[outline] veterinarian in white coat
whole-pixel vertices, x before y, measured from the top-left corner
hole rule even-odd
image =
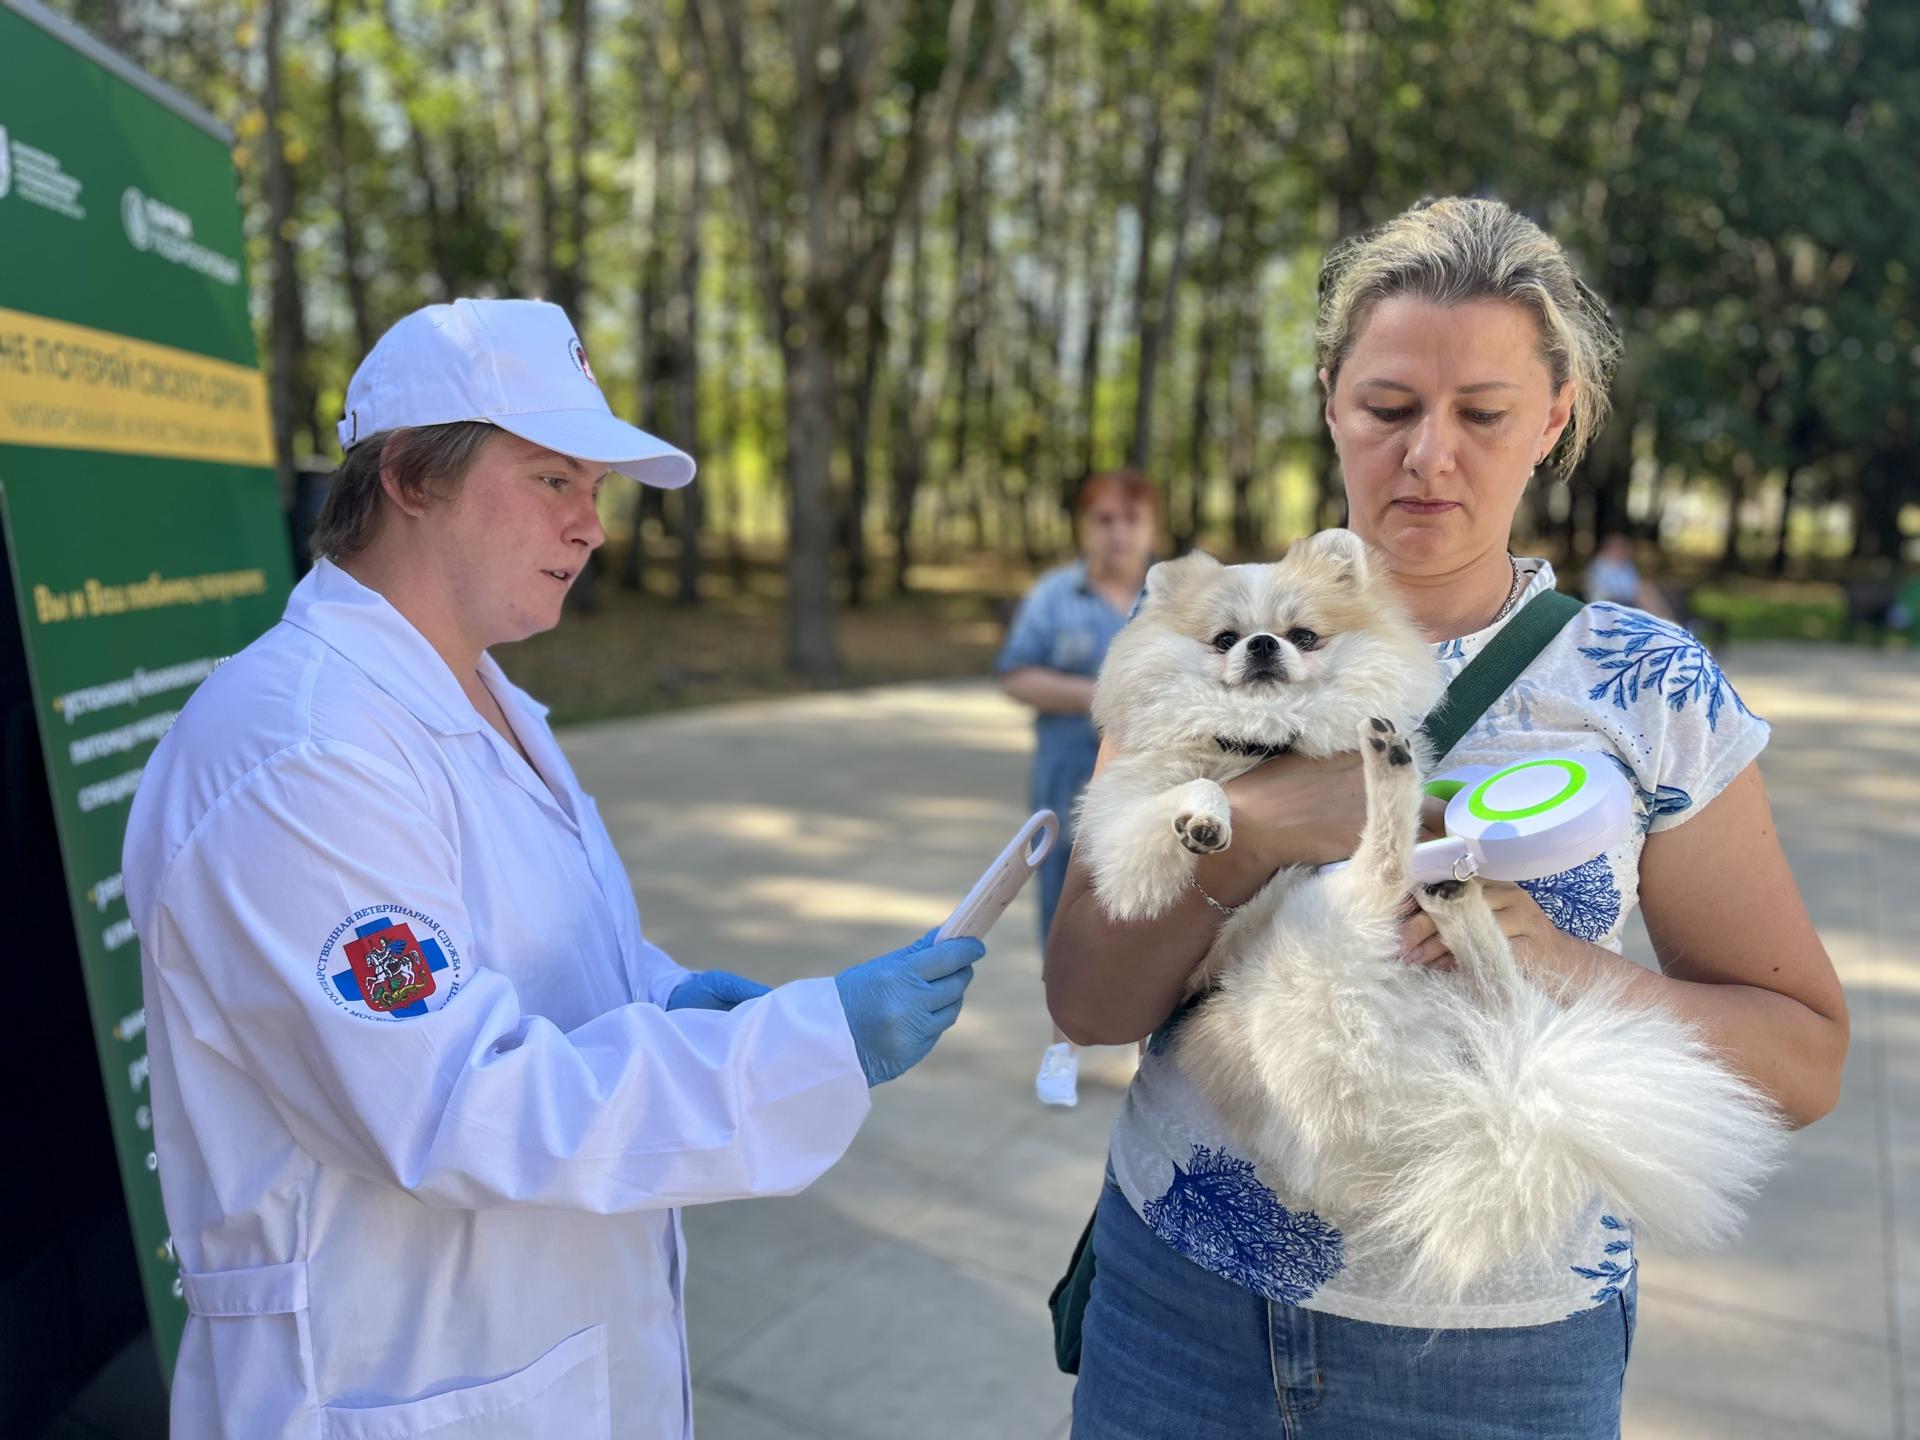
[[[350,449],[317,534],[331,552],[296,589],[280,624],[208,678],[151,760],[129,821],[124,882],[142,944],[159,1171],[190,1316],[172,1389],[176,1436],[345,1440],[678,1437],[692,1433],[684,1321],[684,1249],[677,1206],[802,1189],[841,1156],[868,1110],[868,1088],[917,1062],[956,1014],[979,943],[920,944],[832,977],[767,988],[717,971],[691,975],[644,938],[624,867],[533,700],[506,680],[485,647],[550,627],[600,532],[592,497],[608,463],[647,483],[673,487],[692,479],[690,459],[610,415],[567,317],[550,304],[463,301],[414,313],[390,331],[354,375],[341,439]]]

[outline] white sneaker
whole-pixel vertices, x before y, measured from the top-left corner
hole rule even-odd
[[[1035,1084],[1037,1097],[1044,1104],[1071,1107],[1077,1105],[1077,1084],[1078,1056],[1073,1046],[1066,1042],[1054,1043],[1045,1051]]]

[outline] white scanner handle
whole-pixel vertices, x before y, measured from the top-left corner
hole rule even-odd
[[[1474,847],[1466,840],[1450,835],[1415,845],[1410,866],[1410,880],[1416,884],[1433,884],[1449,880],[1466,881],[1480,872],[1480,858]]]
[[[936,941],[961,936],[983,939],[1057,842],[1060,828],[1056,812],[1042,809],[1030,817],[936,933]]]
[[[1414,849],[1409,872],[1410,882],[1416,884],[1433,884],[1448,880],[1467,880],[1479,873],[1479,856],[1469,841],[1451,836],[1445,836],[1418,844]],[[1338,861],[1319,867],[1319,874],[1329,874],[1347,867],[1349,861]]]

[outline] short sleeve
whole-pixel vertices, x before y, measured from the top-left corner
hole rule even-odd
[[[1038,581],[1019,605],[995,665],[995,674],[1002,674],[1029,666],[1048,666],[1051,661],[1055,631],[1058,627],[1057,587],[1052,575]]]
[[[1628,607],[1600,602],[1589,607],[1588,629],[1580,648],[1590,698],[1618,717],[1634,742],[1631,757],[1644,829],[1657,832],[1681,825],[1705,807],[1758,757],[1770,738],[1770,724],[1750,709],[1704,644],[1680,626]]]

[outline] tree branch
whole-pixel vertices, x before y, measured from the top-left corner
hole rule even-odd
[[[720,134],[730,153],[729,179],[740,207],[776,346],[782,344],[791,319],[784,292],[784,272],[773,246],[756,179],[758,168],[746,106],[746,64],[737,8],[730,0],[687,0],[686,16],[707,73],[707,83],[700,87],[700,101],[715,132]]]
[[[971,111],[996,81],[1005,54],[1012,0],[991,0],[981,60],[971,75],[966,75],[969,43],[976,0],[955,0],[949,23],[947,56],[928,123],[912,132],[890,210],[864,254],[852,260],[846,269],[852,280],[840,289],[844,305],[873,305],[891,264],[893,247],[903,220],[916,204],[932,155],[948,152],[962,115]]]

